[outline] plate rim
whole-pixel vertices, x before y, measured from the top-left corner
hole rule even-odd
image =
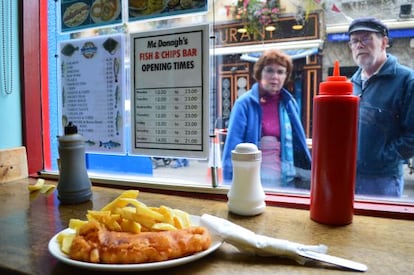
[[[48,247],[50,254],[58,260],[64,263],[74,266],[78,267],[92,270],[109,271],[145,271],[162,269],[181,265],[192,262],[204,257],[218,249],[222,245],[223,241],[216,238],[212,235],[212,243],[208,249],[195,254],[179,258],[159,262],[135,264],[107,264],[91,263],[79,261],[71,259],[65,254],[61,251],[57,240],[57,236],[62,233],[68,232],[73,232],[73,230],[69,228],[66,228],[57,233],[49,240]],[[195,226],[200,225],[200,216],[190,215],[191,223]]]

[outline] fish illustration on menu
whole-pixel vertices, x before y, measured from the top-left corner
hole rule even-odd
[[[120,106],[121,100],[121,93],[119,85],[117,85],[115,89],[114,95],[115,103],[114,108],[116,109]]]
[[[77,51],[79,50],[79,47],[75,47],[73,44],[69,43],[67,44],[62,48],[61,53],[66,56],[70,57],[71,56]]]
[[[114,60],[114,72],[115,82],[118,82],[118,75],[120,67],[120,63],[118,58],[115,57]]]
[[[103,147],[107,149],[110,149],[118,147],[121,145],[120,143],[110,140],[106,142],[100,141],[99,143],[99,147]]]
[[[97,143],[92,140],[89,139],[85,141],[85,144],[89,146],[93,146]]]
[[[120,130],[121,130],[123,125],[123,121],[122,116],[118,110],[117,113],[115,120],[116,134],[117,135],[119,135]]]
[[[109,53],[109,54],[114,55],[120,47],[120,43],[114,39],[112,38],[107,38],[103,44],[104,49]]]

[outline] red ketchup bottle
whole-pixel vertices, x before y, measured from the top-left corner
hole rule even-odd
[[[359,96],[352,95],[353,85],[346,77],[340,76],[338,60],[334,67],[333,76],[328,77],[326,82],[320,83],[319,95],[314,97],[313,106],[312,154],[310,213],[311,219],[319,223],[331,225],[344,225],[352,223],[356,172],[357,141],[358,127],[358,116]]]

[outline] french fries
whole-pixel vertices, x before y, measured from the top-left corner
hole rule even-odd
[[[175,209],[162,205],[159,207],[149,207],[137,199],[140,191],[134,190],[127,190],[111,202],[106,205],[100,210],[89,210],[86,216],[87,220],[73,219],[69,220],[69,228],[73,229],[75,233],[60,233],[57,239],[60,245],[62,252],[69,253],[71,243],[74,237],[83,225],[90,221],[95,221],[103,225],[109,230],[114,231],[136,233],[151,231],[155,232],[160,231],[174,230],[183,229],[191,226],[190,218],[188,213],[179,209]]]
[[[45,180],[40,178],[35,182],[37,183],[28,185],[28,189],[30,193],[37,192],[35,191],[40,191],[41,193],[48,194],[54,191],[56,187],[55,185],[51,184],[45,184]]]
[[[137,190],[126,190],[128,191],[124,191],[120,196],[119,195],[116,199],[109,203],[100,210],[103,211],[107,211],[107,210],[111,211],[117,209],[115,208],[120,208],[126,206],[128,203],[124,201],[121,201],[121,199],[126,198],[130,198],[135,199],[138,197],[139,191]]]

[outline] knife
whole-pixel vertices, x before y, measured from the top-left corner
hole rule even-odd
[[[364,264],[353,261],[338,257],[325,254],[313,251],[307,250],[303,248],[297,248],[297,253],[301,256],[306,258],[339,266],[358,271],[364,272],[368,270],[368,267]]]

